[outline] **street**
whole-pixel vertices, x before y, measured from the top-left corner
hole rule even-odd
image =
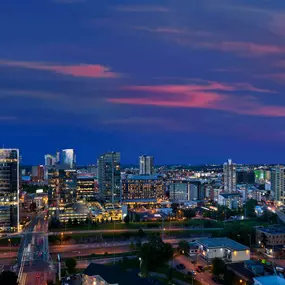
[[[183,255],[179,255],[175,257],[173,261],[173,266],[176,270],[176,265],[180,264],[184,264],[185,268],[185,269],[180,271],[185,272],[183,273],[187,274],[187,272],[195,270],[196,271],[195,268],[199,265],[205,266],[205,262],[199,258],[198,257],[198,262],[195,266],[192,262],[191,264],[191,258],[188,256]],[[216,285],[212,280],[212,274],[206,271],[200,273],[196,272],[196,275],[195,279],[202,283],[200,284],[207,285]],[[195,259],[196,261],[196,256]]]

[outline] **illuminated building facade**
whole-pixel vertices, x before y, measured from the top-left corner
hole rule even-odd
[[[62,207],[66,205],[75,203],[76,199],[77,183],[77,175],[76,170],[62,169],[54,168],[49,171],[49,185],[50,187],[48,195],[49,207]]]
[[[278,165],[271,169],[271,195],[274,201],[278,202],[279,201],[283,203],[284,205],[284,179],[285,177],[284,172],[285,170],[284,166]]]
[[[182,201],[189,201],[190,199],[190,182],[186,180],[172,180],[169,185],[169,197],[170,201],[177,201],[175,202]]]
[[[229,193],[236,192],[236,164],[231,161],[233,160],[229,159],[228,160],[223,166],[223,171],[224,187],[224,191],[225,193]]]
[[[89,200],[93,198],[95,198],[95,196],[99,194],[98,183],[98,181],[96,177],[92,176],[78,176],[77,179],[77,200],[83,199],[84,200]]]
[[[164,198],[165,194],[166,186],[164,181],[160,177],[155,175],[151,176],[139,175],[130,175],[122,180],[122,202],[130,202],[134,201],[138,202],[142,201],[143,202],[147,200],[155,202]]]
[[[73,149],[65,149],[61,151],[61,155],[60,164],[62,168],[71,169],[75,168],[76,162],[76,157],[75,153]]]
[[[142,175],[153,175],[154,173],[154,160],[153,156],[149,156],[143,155],[139,157],[139,174]]]
[[[102,155],[98,158],[98,174],[99,192],[100,196],[108,202],[114,203],[121,201],[120,184],[121,179],[120,166],[120,152],[109,152]]]
[[[19,231],[19,149],[0,149],[0,231]]]

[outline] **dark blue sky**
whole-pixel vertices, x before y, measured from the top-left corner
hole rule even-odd
[[[221,163],[230,157],[239,163],[282,163],[285,139],[285,1],[209,0],[107,0],[103,1],[85,0],[8,0],[0,4],[0,126],[1,130],[0,143],[7,147],[20,148],[25,164],[43,163],[43,155],[61,148],[72,148],[76,150],[79,164],[94,163],[99,154],[111,150],[121,151],[123,163],[137,163],[139,154],[153,154],[157,163]]]

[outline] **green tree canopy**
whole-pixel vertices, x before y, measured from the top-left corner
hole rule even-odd
[[[66,259],[65,260],[65,265],[69,273],[71,274],[76,272],[76,268],[77,262],[75,258],[68,258]]]
[[[16,273],[15,273],[11,271],[3,271],[0,276],[0,284],[3,285],[16,285],[18,284],[17,280],[17,276]]]
[[[213,268],[212,271],[215,276],[219,276],[224,274],[225,270],[225,262],[220,258],[215,258],[212,260],[212,264]]]
[[[127,215],[124,217],[124,221],[127,225],[130,221],[130,219],[129,215]]]
[[[173,257],[173,249],[171,244],[163,242],[160,237],[156,236],[152,236],[149,241],[149,242],[142,245],[139,250],[138,255],[138,256],[143,259],[141,260],[146,263],[148,267],[148,269],[153,269],[162,265]]]
[[[189,252],[189,243],[187,241],[183,240],[181,240],[178,245],[178,247],[179,251],[183,251],[185,253],[183,254],[188,254]]]

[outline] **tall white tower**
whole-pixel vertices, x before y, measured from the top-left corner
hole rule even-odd
[[[143,155],[139,157],[139,174],[142,175],[152,175],[154,172],[154,160],[153,156],[149,156]]]
[[[224,183],[224,192],[229,193],[236,192],[236,164],[231,161],[233,160],[229,159],[228,160],[228,161],[224,163],[223,169]]]

